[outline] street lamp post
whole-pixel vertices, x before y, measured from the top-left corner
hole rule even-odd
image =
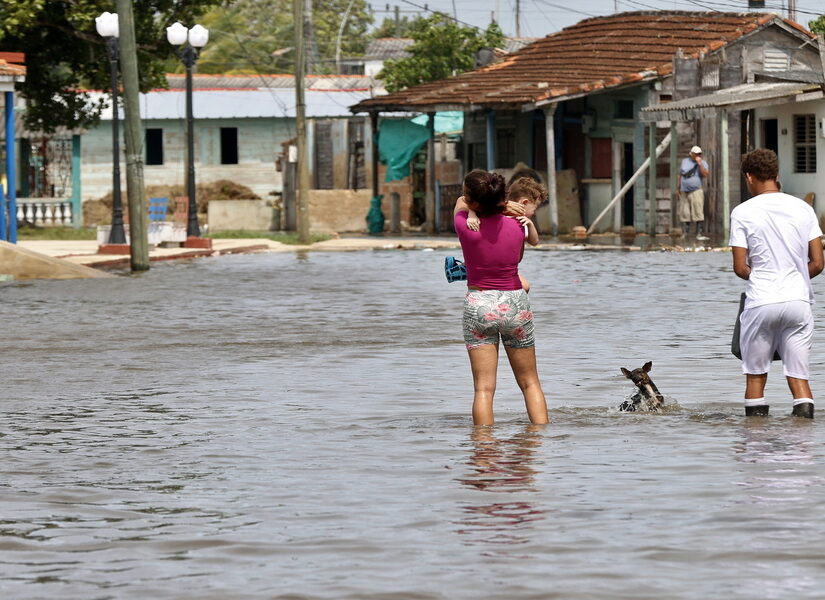
[[[196,25],[189,29],[177,22],[171,26],[167,28],[167,39],[172,45],[181,46],[178,53],[186,69],[186,113],[187,135],[187,154],[188,166],[187,179],[188,209],[187,237],[200,237],[200,231],[197,216],[197,210],[195,180],[193,118],[192,99],[192,76],[193,68],[199,56],[200,50],[208,41],[208,30],[200,25]]]
[[[97,32],[106,39],[110,64],[112,115],[113,161],[113,195],[112,220],[108,244],[126,244],[124,226],[120,176],[119,126],[117,84],[119,49],[118,41],[119,33],[119,26],[117,14],[105,12],[95,19]]]

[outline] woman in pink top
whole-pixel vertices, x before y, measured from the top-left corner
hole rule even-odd
[[[465,297],[463,323],[464,337],[470,360],[474,384],[473,419],[475,425],[490,425],[494,423],[493,400],[496,387],[499,341],[503,342],[512,370],[524,397],[528,415],[532,423],[548,423],[546,403],[537,372],[534,342],[532,314],[528,295],[522,288],[517,269],[524,249],[524,229],[518,221],[503,214],[505,207],[505,183],[502,175],[474,169],[464,179],[464,195],[457,203],[454,218],[454,225],[460,241],[467,270],[468,291]],[[466,226],[467,212],[465,205],[480,217],[479,231],[473,231]]]

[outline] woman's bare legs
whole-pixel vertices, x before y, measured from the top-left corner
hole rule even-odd
[[[494,424],[493,407],[493,399],[496,388],[498,357],[498,344],[486,344],[468,350],[474,383],[473,420],[475,425],[490,425]]]
[[[545,424],[549,422],[545,397],[541,385],[537,372],[535,353],[535,347],[521,348],[504,347],[516,380],[523,393],[526,407],[530,421],[535,424]]]

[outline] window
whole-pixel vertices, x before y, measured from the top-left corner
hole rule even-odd
[[[816,116],[813,114],[805,115],[794,115],[794,164],[796,173],[816,173]]]
[[[785,51],[778,49],[765,48],[763,51],[763,70],[774,72],[781,71],[786,71],[790,69],[790,57]]]
[[[634,108],[634,104],[632,100],[617,100],[615,106],[615,119],[635,119]]]
[[[500,165],[509,167],[515,164],[516,160],[515,137],[515,132],[511,129],[497,129],[496,133],[495,162],[497,166]]]
[[[720,64],[703,64],[701,71],[701,88],[718,88],[720,83]]]
[[[333,125],[332,120],[315,120],[314,149],[314,172],[315,178],[314,189],[334,189],[334,163],[333,140]]]
[[[238,132],[237,128],[220,128],[220,139],[221,145],[220,149],[221,155],[221,164],[238,164]]]
[[[146,165],[164,165],[163,144],[163,130],[158,128],[146,128],[145,133]]]

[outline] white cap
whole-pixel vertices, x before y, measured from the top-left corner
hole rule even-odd
[[[695,145],[691,148],[690,153],[693,154],[702,154],[702,150],[698,145]]]

